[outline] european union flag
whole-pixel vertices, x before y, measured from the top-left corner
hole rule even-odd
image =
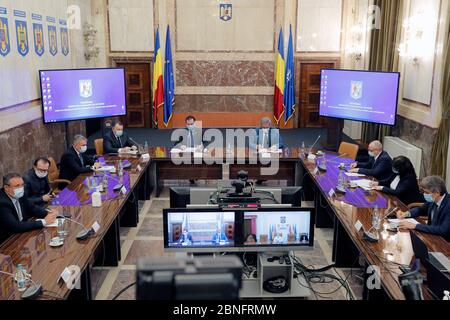
[[[167,25],[166,41],[165,52],[164,77],[164,101],[165,99],[164,108],[164,123],[166,127],[167,127],[170,120],[172,116],[174,100],[174,82],[173,69],[172,54],[170,36],[170,29]]]
[[[284,98],[284,103],[285,125],[291,119],[295,112],[295,79],[294,75],[295,71],[294,63],[293,44],[292,33],[292,29],[290,25],[290,33],[289,38],[288,51],[286,61],[285,75]]]

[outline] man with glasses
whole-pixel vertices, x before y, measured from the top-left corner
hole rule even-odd
[[[14,234],[27,232],[33,230],[42,228],[54,222],[58,213],[55,209],[49,212],[45,209],[31,203],[24,195],[25,193],[24,182],[20,174],[14,173],[10,173],[3,177],[3,187],[0,191],[0,243],[1,243]],[[37,218],[36,220],[32,220],[33,217]]]
[[[48,178],[48,174],[50,162],[46,157],[38,157],[34,162],[33,168],[28,171],[24,177],[25,185],[25,195],[30,202],[34,204],[42,207],[46,205],[53,197],[49,183]]]

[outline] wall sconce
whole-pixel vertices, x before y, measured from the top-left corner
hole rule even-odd
[[[97,58],[99,54],[100,50],[99,48],[95,46],[96,42],[96,36],[97,30],[95,29],[94,28],[92,24],[85,23],[84,28],[84,32],[83,34],[85,42],[85,57],[87,61],[89,61],[94,58]]]

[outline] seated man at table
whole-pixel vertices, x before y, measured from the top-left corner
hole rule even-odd
[[[110,153],[128,153],[132,150],[137,150],[137,146],[128,135],[124,132],[123,128],[123,124],[119,121],[115,121],[112,125],[112,129],[109,133],[104,136],[103,141],[104,152],[107,154]]]
[[[224,241],[224,242],[228,242],[228,239],[220,226],[218,226],[216,230],[216,232],[213,236],[211,241],[215,243],[218,243]]]
[[[186,130],[178,138],[178,139],[173,146],[178,147],[182,150],[189,148],[195,148],[198,152],[202,148],[204,144],[203,139],[203,130],[196,125],[196,120],[195,116],[190,115],[185,118]]]
[[[272,128],[272,123],[270,118],[266,117],[261,119],[261,127],[254,130],[254,132],[250,138],[249,145],[251,149],[263,150],[264,149],[268,150],[275,151],[284,147],[283,142],[279,129],[275,128]]]
[[[45,206],[53,197],[49,183],[48,178],[48,173],[50,162],[46,157],[38,157],[34,162],[33,168],[28,171],[24,177],[25,185],[25,195],[30,202],[36,205],[41,206]]]
[[[370,160],[365,163],[362,162],[352,163],[350,173],[357,173],[362,174],[376,178],[378,180],[384,180],[389,178],[392,174],[392,160],[388,153],[383,150],[383,144],[379,141],[374,141],[370,143],[368,148]]]
[[[397,211],[397,217],[401,220],[398,227],[405,229],[411,229],[440,236],[450,242],[450,196],[447,192],[445,181],[441,178],[437,176],[431,176],[425,178],[421,181],[420,186],[423,191],[426,202],[423,206],[414,208],[407,212]],[[421,216],[428,216],[428,221],[427,225],[423,224],[416,224],[407,220],[403,220],[406,218],[415,218]]]
[[[43,208],[33,204],[24,196],[25,192],[24,186],[24,182],[20,174],[14,173],[10,173],[3,177],[3,187],[0,191],[0,243],[4,241],[9,237],[14,234],[27,232],[33,230],[42,228],[54,222],[58,213],[56,210],[49,212]],[[33,217],[39,218],[36,220],[29,220]]]
[[[192,236],[188,231],[188,229],[184,228],[182,233],[179,238],[177,242],[180,244],[188,245],[192,244],[193,240]]]
[[[93,156],[87,155],[85,153],[87,149],[87,140],[84,136],[80,135],[76,135],[74,138],[73,144],[63,155],[61,159],[60,166],[60,171],[59,178],[68,180],[72,181],[79,175],[83,173],[88,173],[93,171],[93,168],[97,169],[101,167],[101,163],[95,162],[95,158]]]

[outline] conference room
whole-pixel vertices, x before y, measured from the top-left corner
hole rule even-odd
[[[0,300],[67,300],[73,302],[103,300],[164,301],[154,308],[176,314],[166,303],[190,300],[208,306],[209,301],[226,301],[232,305],[279,305],[278,316],[300,302],[339,300],[397,301],[408,300],[450,300],[450,171],[448,115],[450,111],[450,2],[446,0],[244,0],[138,0],[130,1],[108,0],[0,0],[0,177]]]

